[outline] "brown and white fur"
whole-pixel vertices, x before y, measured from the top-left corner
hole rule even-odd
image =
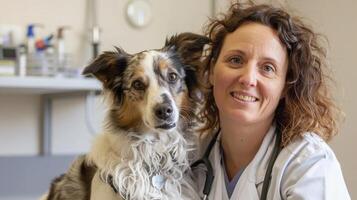
[[[92,74],[103,83],[103,87],[109,109],[107,114],[106,125],[102,134],[97,137],[90,152],[86,155],[79,157],[72,165],[66,174],[54,180],[50,190],[45,199],[52,200],[87,199],[96,200],[133,199],[138,200],[165,199],[199,199],[193,183],[189,175],[189,166],[194,156],[196,138],[193,132],[196,124],[195,113],[200,96],[197,90],[198,84],[196,76],[196,72],[204,46],[209,40],[205,37],[190,33],[183,33],[167,39],[164,48],[157,50],[150,50],[131,55],[119,48],[114,52],[105,52],[84,70],[84,74]]]

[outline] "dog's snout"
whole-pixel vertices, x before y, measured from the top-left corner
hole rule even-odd
[[[167,103],[159,105],[157,105],[155,109],[155,114],[158,118],[162,120],[166,120],[170,118],[171,118],[171,117],[173,113],[173,109],[171,105]]]

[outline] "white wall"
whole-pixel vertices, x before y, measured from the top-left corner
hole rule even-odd
[[[132,28],[126,21],[125,12],[126,3],[130,0],[95,0],[97,7],[97,20],[101,28],[101,50],[112,50],[114,45],[120,46],[132,53],[150,48],[160,48],[163,44],[164,38],[168,35],[183,31],[200,32],[202,25],[210,14],[210,0],[197,0],[193,1],[185,0],[176,1],[172,0],[148,0],[152,6],[153,19],[151,23],[148,27],[141,29]],[[23,30],[23,35],[19,36],[25,36],[25,28],[28,23],[40,23],[45,27],[36,29],[36,33],[38,37],[42,37],[51,33],[55,33],[58,26],[70,26],[69,30],[65,32],[66,41],[66,45],[69,52],[74,54],[77,60],[76,64],[82,64],[87,62],[90,55],[90,36],[91,12],[88,3],[89,0],[53,0],[49,1],[43,0],[0,0],[0,25],[19,25]]]
[[[39,123],[40,113],[38,112],[40,109],[39,96],[23,95],[16,95],[12,96],[0,94],[0,155],[12,155],[18,153],[25,155],[33,155],[38,153],[39,149],[39,131],[40,121]]]

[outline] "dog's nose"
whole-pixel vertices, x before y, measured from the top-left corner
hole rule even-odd
[[[173,109],[171,105],[169,104],[159,104],[161,105],[157,105],[155,109],[155,115],[160,119],[165,120],[171,117],[173,113]]]

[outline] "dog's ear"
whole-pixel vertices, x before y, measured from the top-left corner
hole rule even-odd
[[[199,74],[203,64],[202,60],[204,49],[205,51],[205,45],[208,45],[210,41],[208,37],[202,35],[191,33],[181,33],[181,34],[170,37],[172,38],[167,39],[165,45],[164,49],[177,53],[184,65],[185,72],[186,74],[185,81],[189,91],[189,96],[196,101],[202,101],[202,95],[198,89],[200,88],[200,84],[198,80]]]
[[[82,73],[84,75],[92,75],[102,82],[104,87],[109,89],[113,87],[113,79],[121,75],[126,68],[131,55],[127,53],[123,50],[121,48],[115,47],[116,48],[116,52],[111,51],[107,51],[100,55],[90,64],[86,67],[85,68]]]
[[[209,38],[205,36],[193,33],[185,32],[187,33],[183,33],[176,35],[175,35],[167,39],[166,38],[165,47],[163,48],[176,51],[180,56],[185,64],[189,64],[194,63],[201,58],[203,50],[204,50],[204,46],[210,42]]]

